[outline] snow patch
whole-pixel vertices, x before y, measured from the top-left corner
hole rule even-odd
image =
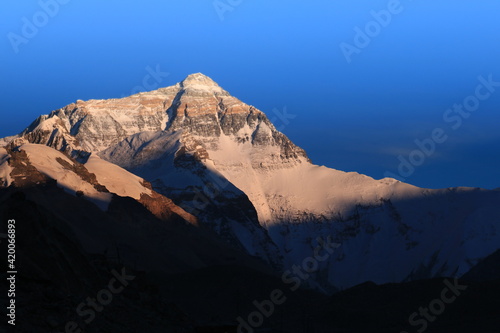
[[[104,211],[107,211],[112,198],[112,194],[97,191],[92,184],[85,181],[77,174],[65,168],[56,160],[59,158],[73,166],[73,162],[69,158],[60,152],[44,145],[32,144],[24,144],[19,149],[26,152],[31,163],[38,171],[57,181],[58,186],[62,188],[70,194],[75,195],[78,190],[84,192],[84,198],[92,202]]]
[[[140,200],[142,194],[152,195],[152,191],[142,185],[143,179],[135,175],[116,165],[106,161],[92,154],[91,156],[85,165],[89,172],[94,173],[99,183],[105,186],[111,192],[123,197],[131,197],[137,200]]]

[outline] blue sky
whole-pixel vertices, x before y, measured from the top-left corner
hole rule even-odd
[[[432,188],[462,186],[500,188],[500,88],[482,101],[476,110],[455,130],[442,118],[448,108],[475,94],[479,75],[500,82],[500,3],[494,0],[462,1],[355,1],[184,0],[180,1],[74,0],[22,1],[4,0],[0,6],[1,94],[0,111],[3,115],[0,124],[0,137],[18,133],[35,118],[77,100],[119,97],[131,94],[140,88],[149,71],[157,69],[161,72],[155,86],[168,86],[197,71],[211,77],[232,94],[267,113],[295,143],[306,149],[314,163],[348,171],[358,171],[379,179],[389,172],[415,185]],[[414,140],[428,140],[435,128],[441,128],[447,136],[410,174],[398,171],[401,157],[408,160],[417,147]],[[368,35],[368,46],[358,42],[357,53],[351,53],[349,63],[340,45],[356,46],[356,27]],[[272,110],[285,110],[290,116],[283,121]],[[376,24],[373,11],[387,21]],[[37,24],[36,31],[29,31],[26,22]]]

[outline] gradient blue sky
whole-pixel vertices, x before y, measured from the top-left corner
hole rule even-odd
[[[193,72],[201,72],[211,77],[232,94],[267,113],[292,140],[307,151],[314,163],[348,171],[357,171],[381,179],[387,171],[398,174],[399,156],[407,157],[416,147],[414,140],[429,138],[434,128],[443,128],[450,137],[405,180],[415,185],[432,188],[455,186],[500,187],[500,87],[455,131],[442,118],[447,109],[475,92],[479,74],[500,81],[500,2],[495,0],[473,1],[400,1],[401,12],[392,16],[391,22],[373,37],[369,45],[347,63],[339,45],[343,42],[353,44],[356,26],[363,29],[373,18],[369,12],[387,9],[389,1],[293,1],[243,0],[220,19],[212,0],[152,1],[106,0],[71,0],[60,6],[58,12],[15,52],[9,37],[14,33],[22,36],[23,20],[43,19],[41,2],[5,0],[0,5],[1,64],[0,137],[18,133],[40,114],[44,114],[77,100],[119,97],[132,93],[148,73],[147,66],[170,73],[158,83],[158,87],[174,84]],[[282,122],[272,111],[284,109],[295,118]]]

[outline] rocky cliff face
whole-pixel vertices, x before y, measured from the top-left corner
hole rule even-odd
[[[222,135],[233,136],[240,142],[250,141],[254,146],[273,145],[281,148],[280,157],[284,159],[300,157],[306,157],[305,151],[296,146],[281,133],[276,130],[264,113],[248,105],[233,97],[205,75],[198,73],[189,76],[181,82],[173,86],[120,99],[78,101],[40,117],[20,134],[32,143],[44,144],[65,152],[80,151],[96,153],[117,144],[128,137],[141,132],[166,130],[171,131],[183,130],[194,136],[204,137],[204,143],[215,147],[217,139]]]
[[[165,111],[174,96],[173,94],[152,92],[147,94],[142,93],[121,99],[78,101],[40,117],[20,135],[25,137],[32,143],[45,144],[62,151],[82,150],[88,152],[97,152],[119,142],[132,134],[144,131],[159,131],[165,128],[168,117]]]
[[[254,146],[275,146],[280,148],[280,159],[286,159],[302,157],[307,158],[305,151],[295,145],[284,135],[275,128],[264,113],[251,106],[244,103],[229,94],[208,77],[198,73],[189,76],[178,85],[179,90],[172,105],[168,110],[169,118],[167,129],[174,130],[183,130],[195,136],[203,137],[203,143],[210,149],[218,149],[218,139],[222,135],[232,138],[235,142],[242,143],[249,142]]]

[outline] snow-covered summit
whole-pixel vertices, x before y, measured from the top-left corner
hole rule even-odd
[[[206,86],[218,87],[219,85],[209,77],[201,73],[195,73],[187,76],[180,84],[183,88],[184,88],[195,85]]]

